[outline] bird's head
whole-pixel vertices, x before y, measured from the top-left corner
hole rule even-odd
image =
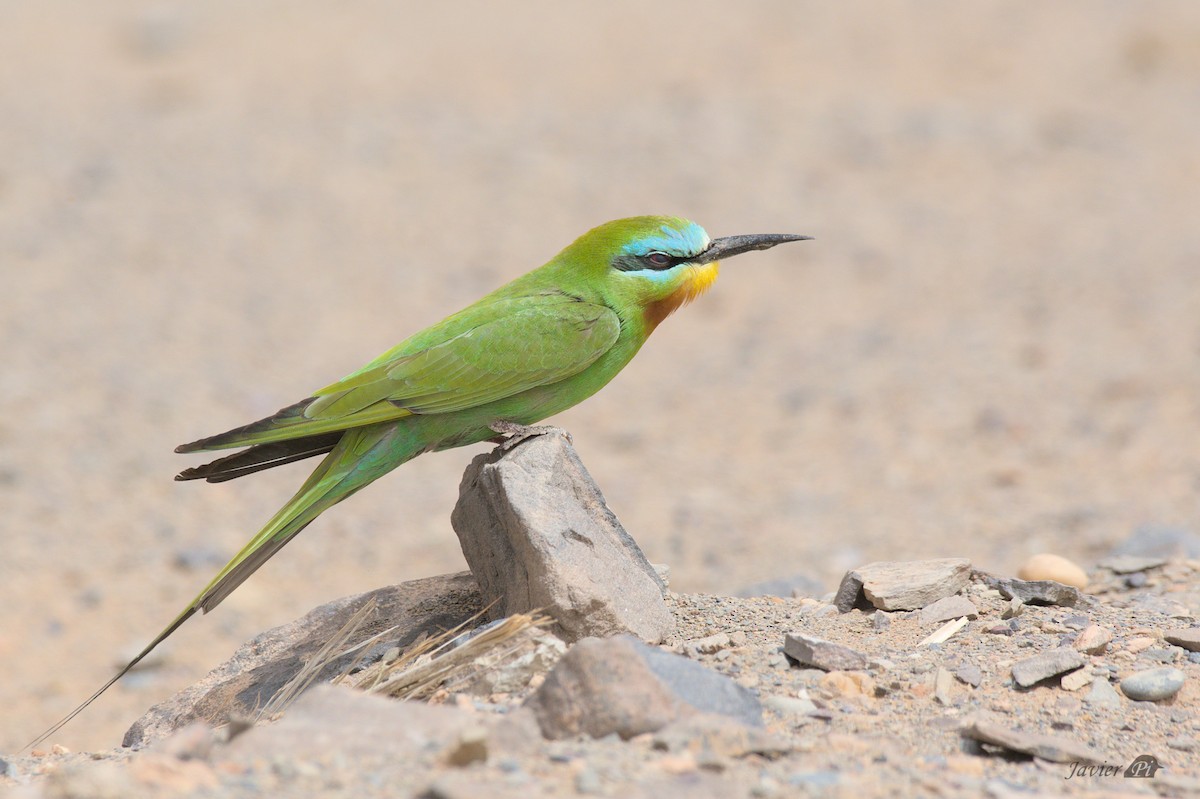
[[[767,249],[781,243],[812,238],[793,234],[757,234],[711,239],[702,227],[686,219],[660,216],[642,216],[617,220],[598,226],[582,236],[562,253],[557,261],[583,267],[606,300],[615,307],[641,308],[650,330],[675,310],[705,292],[718,276],[718,260],[754,250]]]

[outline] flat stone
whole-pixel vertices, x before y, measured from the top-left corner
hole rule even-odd
[[[1110,557],[1120,555],[1135,555],[1145,557],[1169,558],[1173,557],[1200,558],[1200,534],[1189,529],[1150,524],[1140,526],[1127,538],[1112,549]]]
[[[1074,762],[1092,764],[1104,763],[1107,759],[1104,754],[1081,742],[1062,736],[1028,732],[1004,726],[988,720],[973,719],[960,729],[960,734],[964,737],[983,743],[1046,760],[1061,763]]]
[[[1073,692],[1081,689],[1086,686],[1090,685],[1093,680],[1092,674],[1086,669],[1082,668],[1063,675],[1060,682],[1061,687],[1065,690]]]
[[[540,609],[552,616],[566,640],[628,633],[655,644],[673,632],[674,620],[664,601],[665,584],[608,507],[601,492],[563,434],[534,435],[508,450],[497,449],[475,458],[465,472],[451,520],[491,619]]]
[[[876,608],[884,610],[914,610],[923,608],[942,598],[956,594],[966,586],[971,572],[970,561],[959,558],[907,562],[876,562],[851,570],[844,576],[834,601],[835,606],[843,613],[861,604],[863,598]]]
[[[487,728],[481,726],[481,716],[452,707],[392,700],[340,686],[318,685],[299,698],[277,722],[252,728],[215,752],[213,758],[219,773],[240,773],[270,762],[281,768],[296,768],[303,764],[326,762],[331,753],[352,753],[354,768],[385,785],[393,795],[406,796],[418,794],[429,770],[447,762],[463,764],[486,758],[489,747]]]
[[[1012,665],[1012,675],[1015,682],[1022,687],[1029,687],[1043,680],[1084,666],[1085,660],[1081,654],[1073,649],[1060,647],[1020,660]]]
[[[1200,627],[1187,628],[1168,630],[1164,632],[1163,637],[1169,643],[1183,648],[1189,651],[1195,652],[1200,651]]]
[[[919,623],[924,624],[932,624],[963,617],[974,619],[978,617],[978,609],[969,599],[961,595],[955,595],[942,598],[921,609],[919,613]]]
[[[339,686],[322,685],[314,688],[295,702],[277,723],[256,727],[242,734],[220,751],[219,760],[244,762],[282,752],[296,758],[320,758],[331,750],[354,751],[356,755],[398,756],[404,753],[418,753],[431,748],[442,750],[444,744],[451,744],[478,725],[477,717],[452,707],[415,702],[401,702]]]
[[[629,635],[605,639],[589,638],[575,643],[547,676],[542,686],[525,702],[536,716],[544,738],[559,739],[582,734],[597,738],[616,733],[623,739],[658,730],[679,719],[699,713],[716,713],[750,726],[762,726],[761,707],[755,695],[733,681],[689,659],[646,645]]]
[[[866,669],[870,662],[866,655],[849,647],[822,639],[797,633],[785,635],[784,650],[785,654],[802,665],[813,667],[827,671],[850,671]]]
[[[1027,604],[1054,605],[1068,607],[1074,607],[1085,602],[1084,596],[1077,588],[1052,581],[1029,581],[1012,578],[1000,578],[984,572],[976,572],[976,575],[988,585],[996,589],[1007,599],[1018,599]]]
[[[1108,569],[1116,574],[1130,574],[1160,567],[1168,561],[1163,557],[1126,554],[1111,556],[1101,561],[1096,565]]]
[[[1076,650],[1090,654],[1099,654],[1104,652],[1113,639],[1113,633],[1106,628],[1094,624],[1090,624],[1077,635],[1072,644]]]
[[[376,602],[376,608],[346,645],[352,646],[394,626],[382,648],[405,647],[422,635],[433,635],[466,622],[482,608],[474,578],[467,571],[403,583],[344,598],[319,606],[299,619],[264,632],[240,646],[230,658],[199,681],[148,710],[125,734],[123,746],[139,748],[196,720],[219,725],[233,718],[252,717],[304,667],[306,661],[328,643],[367,602]],[[331,661],[314,677],[314,683],[326,682],[342,672],[362,652],[354,652]]]
[[[1186,681],[1186,676],[1182,670],[1170,666],[1139,671],[1122,679],[1120,685],[1121,690],[1128,698],[1140,701],[1160,701],[1171,698],[1181,690]]]

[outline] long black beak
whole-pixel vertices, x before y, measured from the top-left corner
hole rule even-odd
[[[703,252],[691,260],[692,263],[701,264],[708,263],[752,251],[769,249],[779,244],[796,241],[811,240],[811,236],[791,234],[751,234],[718,238],[711,241],[710,246]]]

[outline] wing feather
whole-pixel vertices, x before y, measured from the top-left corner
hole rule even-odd
[[[267,419],[180,447],[180,452],[254,445],[320,435],[418,414],[449,413],[490,403],[530,389],[563,380],[587,368],[613,346],[620,333],[620,320],[610,308],[561,294],[540,294],[500,299],[470,307],[406,341],[357,372]]]

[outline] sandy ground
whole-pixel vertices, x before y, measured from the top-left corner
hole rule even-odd
[[[714,292],[663,326],[637,360],[601,395],[560,418],[621,519],[680,591],[732,592],[752,582],[804,572],[833,587],[843,568],[871,560],[961,555],[994,572],[1012,572],[1027,555],[1049,549],[1088,564],[1139,525],[1200,526],[1200,57],[1200,6],[1194,3],[760,4],[610,3],[586,13],[533,3],[429,5],[295,2],[0,3],[0,297],[0,500],[4,554],[0,561],[0,752],[15,750],[79,701],[166,623],[302,481],[306,464],[218,486],[173,483],[177,444],[257,418],[348,372],[401,339],[546,259],[594,223],[638,213],[684,214],[718,234],[801,231],[818,240],[731,261]],[[207,618],[189,622],[150,668],[121,684],[54,740],[73,749],[110,748],[143,709],[207,672],[245,638],[337,595],[464,567],[448,517],[471,450],[424,457],[328,514]]]

